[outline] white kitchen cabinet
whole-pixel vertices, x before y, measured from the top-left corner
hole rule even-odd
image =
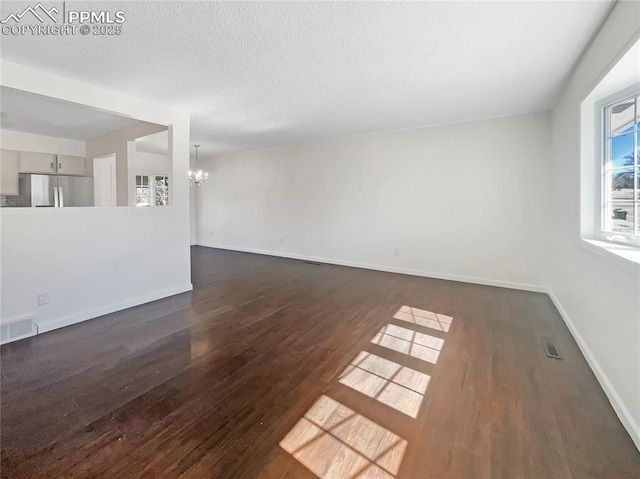
[[[87,172],[85,158],[76,156],[66,155],[57,155],[45,153],[27,152],[21,151],[19,154],[19,173],[47,174],[69,175],[80,176],[85,176]]]
[[[86,175],[86,163],[85,158],[81,157],[65,155],[57,155],[57,171],[58,175],[80,175],[82,176]]]
[[[9,195],[13,196],[18,195],[18,152],[16,151],[2,149],[0,152],[0,195]]]
[[[55,173],[55,155],[51,154],[21,151],[19,154],[19,172],[22,173],[49,174]]]

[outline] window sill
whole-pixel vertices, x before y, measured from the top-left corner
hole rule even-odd
[[[582,244],[590,250],[604,257],[636,271],[640,270],[640,248],[632,246],[613,243],[604,241],[588,239],[582,239]]]

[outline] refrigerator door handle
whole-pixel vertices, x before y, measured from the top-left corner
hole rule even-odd
[[[59,202],[59,206],[62,207],[64,207],[64,202],[63,187],[58,187]]]
[[[58,187],[53,187],[54,201],[54,207],[58,207],[60,206],[59,203],[58,191]]]

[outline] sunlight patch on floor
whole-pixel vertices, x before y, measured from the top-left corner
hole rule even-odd
[[[433,364],[437,362],[441,350],[444,343],[443,339],[434,337],[430,335],[418,332],[392,324],[387,324],[381,329],[371,341],[373,343],[395,351],[400,352]]]
[[[409,322],[440,331],[448,332],[451,326],[453,318],[445,315],[407,306],[405,305],[400,308],[393,317],[396,319]]]
[[[340,383],[414,418],[417,417],[418,412],[428,385],[431,376],[367,352],[362,351],[339,377]]]
[[[280,443],[282,448],[320,479],[396,479],[407,445],[407,441],[368,418],[361,415],[323,394]],[[431,378],[429,375],[367,351],[361,351],[338,378],[339,383],[415,419],[418,415]],[[370,342],[374,344],[432,364],[438,361],[445,340],[395,324],[389,323],[382,327]],[[393,317],[396,319],[447,333],[452,323],[451,317],[403,305]],[[404,362],[403,357],[395,355],[394,359]],[[373,409],[376,414],[383,410]]]
[[[408,442],[367,418],[359,414],[323,394],[281,442],[280,446],[321,479],[327,478],[338,479],[393,479],[398,471]]]

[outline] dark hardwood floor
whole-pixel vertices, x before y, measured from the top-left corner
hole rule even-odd
[[[168,298],[1,347],[1,423],[2,477],[219,478],[602,478],[640,478],[640,456],[547,295],[476,285],[429,279],[197,247],[192,250],[194,292]],[[565,359],[551,360],[544,353],[540,336],[554,337]]]

